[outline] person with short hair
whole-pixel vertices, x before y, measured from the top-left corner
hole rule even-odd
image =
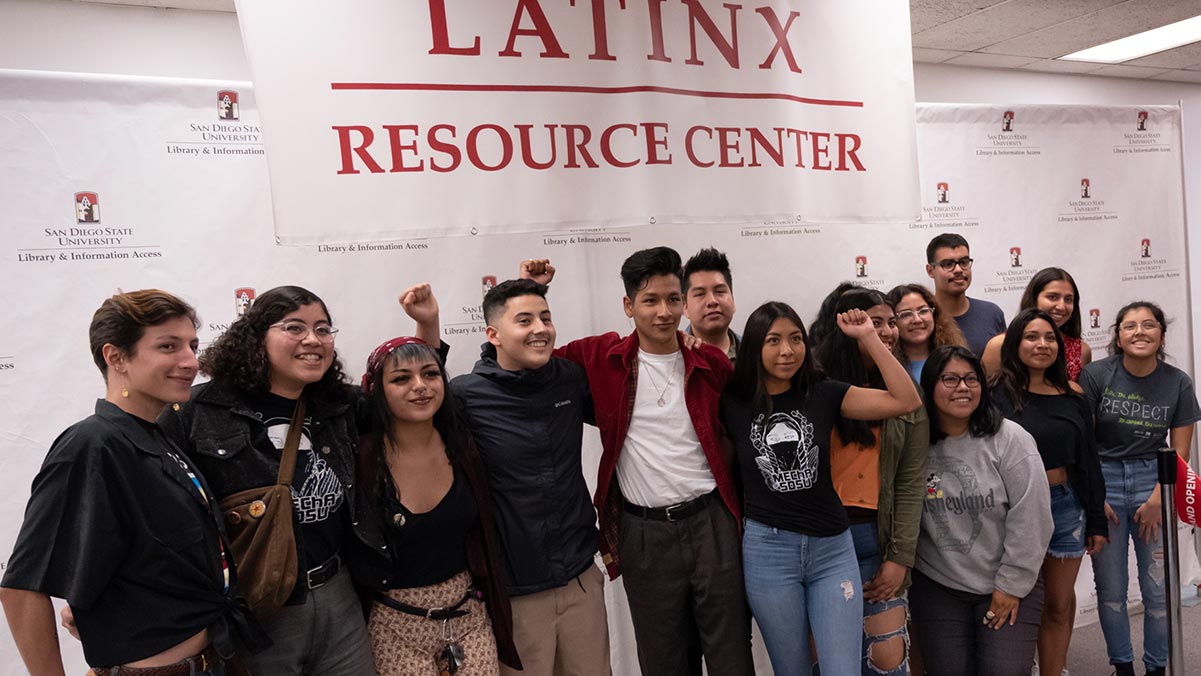
[[[930,422],[931,444],[927,460],[927,483],[910,600],[914,628],[927,676],[961,676],[968,673],[995,676],[1029,676],[1033,662],[1042,613],[1043,587],[1039,573],[1053,529],[1048,483],[1035,440],[1021,426],[1003,417],[991,402],[982,365],[974,353],[961,346],[943,346],[932,352],[922,372],[921,385]]]
[[[33,484],[23,523],[5,569],[0,596],[9,626],[27,670],[34,674],[63,674],[51,597],[65,598],[73,614],[74,627],[93,674],[117,675],[151,672],[165,676],[234,673],[235,649],[264,647],[268,643],[237,594],[237,576],[215,497],[197,466],[166,438],[155,421],[165,407],[187,401],[197,370],[197,318],[193,307],[167,292],[151,289],[114,294],[95,312],[89,330],[92,356],[106,383],[106,396],[96,404],[95,414],[70,427],[54,441]]]
[[[937,305],[954,319],[962,333],[969,349],[978,356],[983,354],[987,342],[996,335],[1004,332],[1006,327],[1004,313],[995,303],[981,299],[971,298],[966,295],[972,281],[972,263],[968,242],[962,236],[952,233],[944,233],[932,238],[926,249],[926,273],[934,282]]]
[[[686,332],[725,352],[732,362],[737,357],[739,336],[729,328],[736,310],[729,262],[726,254],[711,247],[700,250],[685,263],[683,273],[684,313],[690,322]]]
[[[546,297],[547,287],[526,278],[496,284],[485,296],[482,304],[487,338],[471,373],[458,376],[449,385],[461,403],[487,473],[507,576],[506,582],[512,607],[514,640],[523,665],[520,673],[502,663],[502,675],[563,676],[606,676],[611,673],[603,574],[594,560],[597,549],[596,515],[582,470],[583,423],[594,418],[586,373],[577,363],[553,355],[557,333]]]
[[[1105,545],[1108,533],[1104,510],[1105,488],[1095,444],[1092,412],[1078,385],[1069,379],[1064,338],[1051,315],[1032,307],[1020,311],[1009,326],[1000,349],[1000,364],[990,383],[994,399],[1004,417],[1019,424],[1034,437],[1050,486],[1051,514],[1055,527],[1042,568],[1045,593],[1042,619],[1038,640],[1039,667],[1042,673],[1055,674],[1065,669],[1076,611],[1075,583],[1084,553],[1095,556]]]
[[[1133,675],[1133,654],[1127,610],[1129,546],[1133,540],[1143,607],[1143,662],[1148,674],[1163,674],[1167,663],[1168,645],[1165,590],[1162,561],[1157,560],[1161,551],[1160,528],[1175,526],[1162,523],[1160,487],[1157,480],[1157,452],[1167,443],[1187,462],[1196,423],[1201,415],[1192,379],[1185,372],[1163,361],[1167,322],[1161,307],[1149,301],[1135,301],[1117,311],[1108,357],[1085,366],[1079,381],[1095,415],[1095,434],[1106,491],[1105,513],[1109,521],[1109,545],[1092,558],[1099,618],[1106,642],[1108,657],[1118,676]]]
[[[894,287],[885,298],[895,311],[898,333],[898,338],[894,353],[909,372],[915,382],[920,381],[921,371],[931,351],[944,345],[955,345],[966,346],[963,336],[954,320],[940,309],[933,293],[922,284],[906,284]]]
[[[1062,268],[1049,267],[1038,271],[1029,281],[1019,302],[1019,312],[1033,307],[1046,313],[1053,319],[1062,339],[1068,377],[1073,382],[1077,381],[1082,368],[1093,360],[1090,346],[1081,337],[1082,327],[1079,290],[1073,277]],[[1000,352],[1006,334],[1000,334],[989,340],[981,359],[990,376],[1000,368],[1001,362]]]
[[[613,332],[572,341],[554,352],[582,366],[587,374],[603,448],[594,502],[598,511],[601,553],[612,579],[623,576],[642,672],[659,676],[690,676],[700,672],[702,656],[709,673],[731,676],[753,675],[749,622],[739,557],[738,499],[729,465],[723,455],[717,416],[719,398],[731,371],[730,361],[720,349],[708,344],[685,350],[687,336],[677,329],[683,312],[683,275],[679,253],[667,247],[657,247],[634,252],[621,266],[624,313],[634,321],[635,330],[625,338]],[[523,276],[547,284],[554,271],[542,264],[523,267]]]
[[[742,558],[747,598],[778,676],[809,675],[813,666],[807,635],[811,629],[824,674],[858,674],[863,667],[864,604],[859,561],[847,514],[832,481],[831,435],[840,418],[859,420],[889,419],[916,410],[922,404],[912,380],[885,346],[866,311],[852,307],[837,315],[836,325],[854,347],[878,369],[886,390],[859,386],[825,377],[815,362],[802,322],[790,305],[768,301],[749,316],[733,377],[721,401],[721,423],[733,443],[743,482],[746,515],[742,540]]]

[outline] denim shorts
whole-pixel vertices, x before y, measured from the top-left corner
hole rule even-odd
[[[1086,553],[1085,524],[1085,514],[1081,504],[1068,484],[1050,486],[1051,513],[1054,527],[1047,554],[1056,558],[1080,558]]]

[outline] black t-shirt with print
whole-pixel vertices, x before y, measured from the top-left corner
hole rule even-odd
[[[302,545],[301,572],[317,567],[339,552],[345,525],[345,503],[343,486],[326,459],[313,449],[311,441],[311,418],[306,416],[300,439],[292,485],[292,493],[295,521],[298,527]],[[260,417],[275,448],[282,455],[296,401],[271,393],[250,399],[250,408]]]
[[[727,393],[721,401],[721,421],[734,444],[744,486],[745,516],[769,526],[813,536],[827,537],[839,534],[849,527],[848,518],[833,485],[830,468],[830,435],[849,384],[826,379],[813,384],[806,396],[793,390],[771,397],[772,412],[753,411],[750,402],[741,401]]]

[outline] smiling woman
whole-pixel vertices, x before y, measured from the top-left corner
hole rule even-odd
[[[439,355],[418,338],[400,337],[385,342],[371,353],[362,382],[372,420],[371,433],[363,436],[357,460],[358,498],[354,528],[357,539],[351,565],[358,583],[373,593],[368,626],[377,672],[383,676],[435,676],[441,673],[458,673],[462,676],[497,676],[498,658],[517,670],[522,669],[512,639],[512,616],[499,557],[500,552],[483,463],[458,404],[448,397],[447,377]]]
[[[312,292],[292,285],[268,290],[201,355],[200,368],[212,381],[195,387],[192,400],[176,412],[168,411],[163,420],[164,429],[207,475],[219,500],[276,483],[282,475],[280,463],[299,402],[303,399],[304,409],[292,473],[290,523],[295,532],[296,568],[285,569],[280,588],[264,595],[286,600],[282,607],[261,604],[255,610],[275,645],[249,660],[258,673],[285,674],[315,673],[356,674],[371,672],[372,662],[360,605],[341,562],[342,545],[349,531],[348,505],[353,498],[353,452],[357,437],[356,392],[345,380],[334,342],[337,333],[325,303]],[[225,516],[233,527],[243,518],[236,510]],[[315,642],[326,647],[312,651]]]
[[[211,493],[195,465],[166,440],[154,421],[166,406],[186,401],[197,370],[196,312],[180,299],[156,289],[116,294],[97,309],[89,331],[93,357],[106,382],[106,398],[96,403],[96,414],[67,429],[54,443],[34,483],[24,522],[5,571],[0,596],[16,642],[30,673],[63,673],[50,596],[67,600],[89,665],[104,673],[148,670],[167,675],[194,673],[199,667],[220,674],[233,650],[230,630],[243,629],[237,636],[244,646],[258,647],[262,638],[243,615],[244,607],[234,597],[232,569]]]

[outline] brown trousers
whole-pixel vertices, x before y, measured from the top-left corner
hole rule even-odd
[[[440,676],[435,659],[445,646],[443,622],[401,612],[375,602],[372,607],[367,627],[378,676]],[[446,626],[447,635],[463,646],[466,661],[455,676],[499,676],[496,644],[486,607],[480,599],[471,599],[462,608],[470,611],[470,615],[450,620]],[[461,599],[471,583],[470,575],[465,571],[446,581],[426,587],[390,590],[387,595],[398,602],[422,608],[451,606]]]
[[[526,595],[511,597],[514,625],[514,640],[524,668],[521,672],[501,665],[501,676],[610,676],[611,672],[606,608],[604,597],[604,574],[594,565],[563,586]]]

